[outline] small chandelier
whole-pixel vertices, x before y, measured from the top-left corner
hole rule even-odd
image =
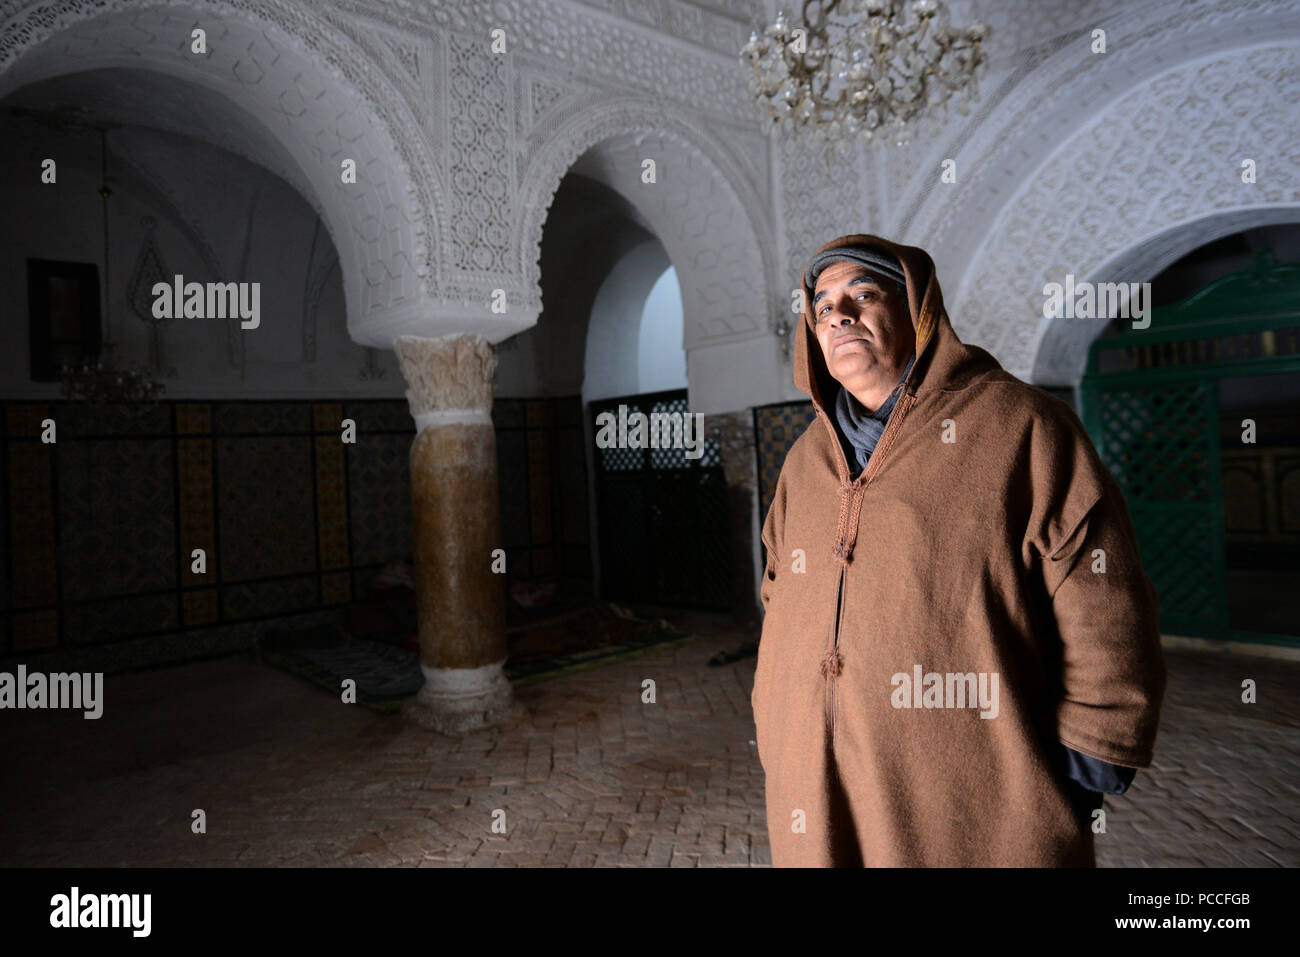
[[[108,201],[114,192],[109,185],[107,127],[100,127],[101,149],[101,184],[98,191],[101,200],[104,270],[104,318],[108,336],[97,357],[83,358],[75,363],[64,361],[60,366],[61,391],[66,400],[93,403],[133,403],[133,413],[140,414],[156,406],[156,398],[164,389],[162,384],[153,380],[149,373],[130,365],[119,364],[116,342],[112,342],[110,316],[112,296],[111,285]]]
[[[66,363],[61,367],[62,393],[67,400],[95,403],[140,403],[146,408],[153,405],[164,387],[152,379],[146,371],[118,363],[115,343],[107,342],[96,360],[84,359],[75,365]]]
[[[751,66],[750,90],[765,109],[770,131],[783,122],[811,127],[823,141],[843,148],[855,136],[867,141],[885,135],[901,146],[910,141],[910,132],[923,117],[935,121],[937,110],[946,118],[950,97],[962,115],[969,111],[968,100],[977,98],[976,80],[988,62],[981,44],[991,31],[979,21],[962,28],[950,26],[947,9],[939,0],[803,0],[802,24],[791,25],[783,10],[761,36],[755,31],[741,51],[741,60]]]

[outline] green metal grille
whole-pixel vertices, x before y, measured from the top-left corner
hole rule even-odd
[[[1222,480],[1217,399],[1221,379],[1300,371],[1300,263],[1278,263],[1267,250],[1259,250],[1249,268],[1217,279],[1180,303],[1153,308],[1148,328],[1123,327],[1093,342],[1081,388],[1083,417],[1094,443],[1124,489],[1141,548],[1144,567],[1157,589],[1164,631],[1206,637],[1299,646],[1295,636],[1237,630],[1229,627]]]
[[[1208,382],[1182,388],[1104,391],[1101,400],[1102,456],[1129,498],[1162,503],[1203,503],[1211,494],[1213,479],[1209,464],[1215,438],[1212,429],[1217,419],[1203,417],[1213,412],[1214,398]]]
[[[1096,393],[1094,437],[1103,460],[1123,489],[1137,533],[1144,570],[1151,578],[1159,595],[1161,628],[1172,633],[1209,634],[1227,628],[1226,581],[1217,427],[1217,382],[1212,380],[1163,387],[1133,388],[1100,387]]]

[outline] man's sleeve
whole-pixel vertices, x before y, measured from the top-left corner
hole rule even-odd
[[[1103,807],[1106,794],[1123,794],[1132,782],[1137,770],[1101,761],[1062,745],[1061,749],[1065,756],[1067,774],[1070,780],[1069,796],[1081,826],[1090,826],[1093,812]]]
[[[1111,764],[1081,753],[1062,745],[1062,750],[1065,755],[1067,773],[1070,779],[1089,791],[1105,794],[1123,794],[1131,784],[1137,769]]]
[[[1135,534],[1123,495],[1115,480],[1094,457],[1086,456],[1094,467],[1081,487],[1100,490],[1079,521],[1067,524],[1060,540],[1044,549],[1043,574],[1062,645],[1062,697],[1056,710],[1059,742],[1073,750],[1108,763],[1134,769],[1151,764],[1166,676],[1159,634],[1157,597],[1152,583],[1142,569]]]

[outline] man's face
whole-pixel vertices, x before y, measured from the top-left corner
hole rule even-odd
[[[835,262],[826,267],[818,277],[813,296],[814,327],[830,374],[868,409],[874,410],[887,399],[900,378],[915,345],[915,333],[905,295],[890,281],[878,279],[864,266],[851,262]]]

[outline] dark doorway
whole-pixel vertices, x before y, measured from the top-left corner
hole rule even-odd
[[[682,606],[710,610],[731,610],[732,590],[726,487],[719,444],[703,436],[702,455],[691,459],[684,448],[623,447],[596,448],[594,458],[602,598],[608,600]],[[589,405],[594,436],[600,433],[601,414],[609,412],[617,422],[620,415],[688,414],[686,389],[598,400]]]
[[[1300,370],[1268,375],[1230,377],[1219,379],[1220,449],[1223,495],[1228,614],[1229,624],[1234,630],[1300,636],[1300,532]],[[1243,440],[1248,422],[1252,427],[1248,442]]]

